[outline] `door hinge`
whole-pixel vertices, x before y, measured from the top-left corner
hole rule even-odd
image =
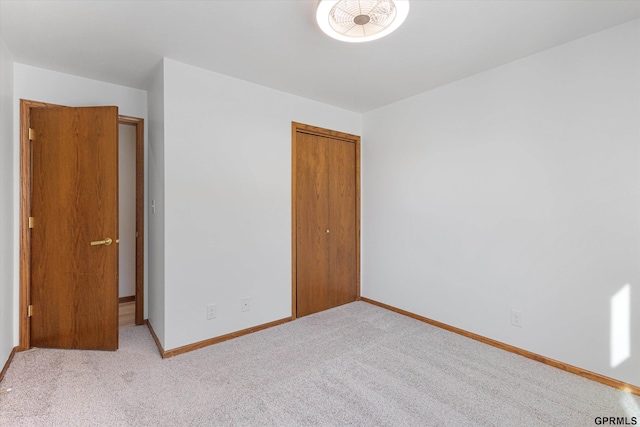
[[[29,140],[34,141],[35,139],[35,132],[33,128],[29,128],[28,132],[28,136]]]
[[[140,237],[139,236],[139,234],[136,230],[136,238]]]
[[[34,227],[34,217],[29,217],[28,220],[28,227],[29,229],[33,229]]]
[[[32,317],[32,310],[33,306],[31,305],[28,306],[27,315],[28,317]]]

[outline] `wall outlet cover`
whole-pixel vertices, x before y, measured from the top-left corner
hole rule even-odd
[[[216,318],[217,316],[217,305],[215,304],[209,304],[211,305],[207,305],[207,320],[211,320]]]
[[[514,326],[519,327],[523,327],[522,320],[523,315],[522,311],[518,310],[511,310],[511,324]]]

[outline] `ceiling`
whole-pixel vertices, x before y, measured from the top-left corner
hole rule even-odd
[[[344,43],[333,40],[320,31],[315,21],[316,0],[104,1],[97,0],[55,1],[0,0],[0,32],[15,62],[137,88],[146,89],[152,69],[165,57],[357,112],[365,112],[433,88],[640,17],[640,1],[489,0],[453,1],[411,0],[408,19],[396,32],[383,39],[366,43]]]

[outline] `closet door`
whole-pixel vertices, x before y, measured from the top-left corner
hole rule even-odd
[[[356,224],[356,154],[355,143],[339,140],[327,139],[327,157],[329,169],[328,197],[329,195],[328,228],[327,238],[329,259],[329,284],[331,291],[332,307],[355,301],[357,297],[356,274],[356,243],[357,239]]]
[[[329,280],[329,251],[327,242],[328,214],[329,208],[328,183],[327,145],[325,139],[312,135],[299,133],[297,137],[297,157],[296,161],[297,203],[296,221],[297,225],[297,309],[298,316],[302,316],[329,308],[332,304],[331,287]]]
[[[330,134],[326,135],[298,131],[294,132],[295,170],[295,192],[294,283],[294,315],[300,317],[354,301],[358,298],[358,199],[357,161],[358,154],[357,143],[360,139],[348,140],[334,137]]]

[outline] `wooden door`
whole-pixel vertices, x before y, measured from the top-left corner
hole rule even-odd
[[[296,244],[297,262],[297,316],[303,316],[332,307],[334,296],[329,277],[329,248],[328,244],[329,234],[327,230],[329,226],[328,220],[329,202],[328,193],[329,189],[327,155],[327,145],[325,139],[312,135],[299,133],[297,137],[296,183],[297,183],[296,206],[297,240]]]
[[[357,139],[346,140],[327,135],[298,131],[295,135],[295,263],[295,273],[296,317],[303,316],[355,301],[358,296],[358,218]]]
[[[357,236],[356,225],[356,154],[355,143],[336,139],[326,139],[327,148],[329,192],[328,229],[327,240],[329,252],[329,285],[332,290],[333,302],[332,307],[355,301],[357,297],[357,281],[356,268],[357,264],[356,247]]]
[[[32,139],[32,201],[31,208],[33,220],[31,258],[31,346],[56,348],[116,350],[118,346],[118,142],[118,107],[32,108],[30,120],[34,135]]]

